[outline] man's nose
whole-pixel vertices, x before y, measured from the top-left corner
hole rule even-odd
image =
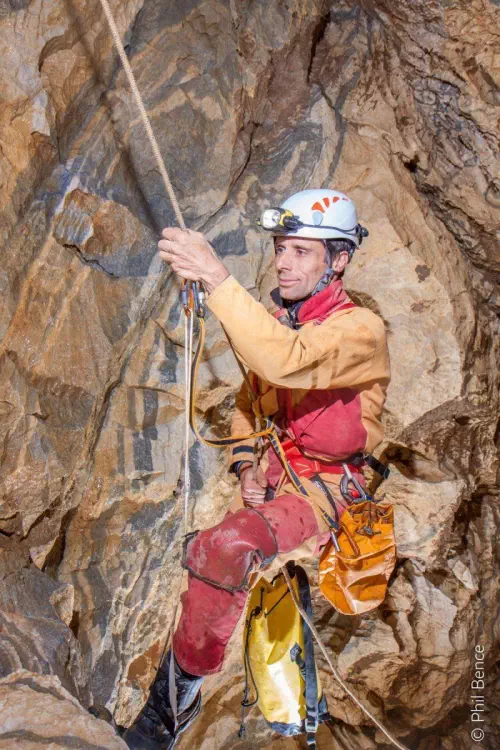
[[[289,270],[291,266],[291,259],[290,254],[285,250],[283,250],[275,256],[275,264],[276,270]]]

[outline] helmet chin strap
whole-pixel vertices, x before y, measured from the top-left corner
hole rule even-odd
[[[318,282],[309,296],[313,296],[321,292],[330,284],[336,273],[332,267],[328,267],[324,274]]]
[[[298,327],[298,316],[300,309],[304,303],[313,296],[323,291],[329,285],[336,274],[333,268],[328,267],[322,277],[318,282],[310,294],[299,300],[282,300],[283,305],[287,311],[293,328]]]
[[[336,273],[330,264],[321,278],[318,282],[309,296],[313,296],[323,291],[331,282]],[[331,264],[332,260],[329,255],[327,244],[325,240],[323,240],[324,247]]]

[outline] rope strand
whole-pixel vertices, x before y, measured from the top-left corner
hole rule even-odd
[[[186,227],[179,204],[169,177],[165,163],[161,155],[159,147],[151,126],[144,104],[131,68],[111,10],[107,0],[100,0],[103,9],[107,19],[114,42],[131,89],[135,99],[147,135],[161,176],[168,195],[175,213],[176,219],[181,229],[186,230]]]
[[[188,513],[191,484],[189,461],[190,439],[191,434],[190,429],[190,409],[191,389],[192,367],[193,333],[194,316],[192,312],[189,316],[185,315],[185,324],[184,328],[185,332],[185,446],[184,469],[184,509],[183,513],[184,521],[184,535],[187,535],[189,528],[189,522]]]
[[[172,205],[178,225],[182,230],[186,230],[186,225],[164,161],[162,156],[133,73],[131,68],[111,10],[107,0],[100,0],[117,51],[127,79],[135,99],[141,119],[168,196]],[[183,525],[185,535],[188,529],[188,510],[190,490],[189,451],[189,407],[193,330],[193,313],[188,327],[188,316],[185,316],[185,377],[186,399],[185,403],[187,424],[187,428],[185,436],[184,492]],[[163,660],[169,642],[172,643],[181,591],[183,575],[181,574],[170,630],[170,637],[166,639],[160,661],[160,665]]]

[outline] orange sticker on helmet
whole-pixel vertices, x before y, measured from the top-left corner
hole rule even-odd
[[[319,211],[324,214],[326,209],[330,206],[330,202],[334,203],[341,199],[337,195],[332,198],[326,196],[320,201],[322,202],[317,201],[312,205],[311,210],[314,211]]]

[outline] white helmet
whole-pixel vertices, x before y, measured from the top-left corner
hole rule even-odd
[[[259,224],[275,236],[289,235],[314,239],[341,239],[350,240],[356,248],[361,244],[363,237],[368,236],[368,231],[358,223],[356,211],[354,204],[346,195],[336,190],[322,189],[308,189],[295,194],[289,198],[278,208],[267,209],[262,213]]]

